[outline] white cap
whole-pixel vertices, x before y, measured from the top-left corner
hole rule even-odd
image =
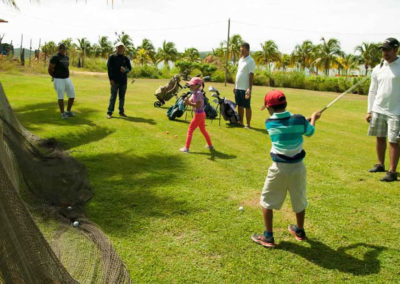
[[[115,47],[117,47],[121,46],[125,47],[123,43],[121,42],[117,42],[115,45]]]

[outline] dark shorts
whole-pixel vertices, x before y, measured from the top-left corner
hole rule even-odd
[[[248,99],[245,98],[245,95],[246,91],[244,90],[235,89],[235,103],[240,107],[247,108],[251,108],[250,105],[251,101],[251,97]]]

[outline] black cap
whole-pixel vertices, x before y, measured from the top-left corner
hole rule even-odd
[[[397,39],[393,38],[387,38],[379,48],[384,49],[394,49],[399,47],[399,41]]]
[[[60,49],[66,49],[66,45],[64,43],[60,43],[58,47]]]

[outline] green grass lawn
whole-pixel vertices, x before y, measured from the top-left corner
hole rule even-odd
[[[135,283],[152,282],[176,283],[191,282],[213,283],[312,282],[400,282],[400,254],[398,242],[400,229],[399,205],[400,195],[399,183],[379,183],[380,174],[370,174],[366,171],[376,162],[374,139],[366,135],[368,126],[364,119],[366,108],[366,97],[349,95],[325,112],[317,125],[315,135],[305,139],[309,207],[306,216],[306,226],[309,242],[297,242],[287,231],[287,225],[296,221],[288,199],[274,218],[276,249],[266,249],[253,243],[249,236],[264,231],[258,200],[270,162],[270,139],[263,128],[268,114],[259,110],[268,87],[255,87],[252,101],[253,111],[253,130],[248,130],[208,121],[206,125],[217,151],[214,156],[204,147],[205,142],[199,130],[195,132],[190,154],[179,153],[178,149],[184,145],[188,124],[184,119],[172,122],[166,118],[166,108],[157,109],[153,107],[155,89],[168,81],[138,79],[133,85],[129,83],[126,101],[126,112],[130,118],[107,120],[105,115],[109,97],[109,85],[105,77],[85,76],[81,75],[72,77],[77,95],[75,109],[77,118],[61,121],[56,102],[56,96],[48,76],[0,73],[0,80],[19,119],[30,131],[43,138],[55,137],[74,157],[86,165],[95,196],[87,205],[87,214],[108,236],[125,263]],[[289,111],[308,116],[331,101],[338,94],[290,89],[282,89],[287,94]],[[214,84],[223,94],[232,99],[232,85]],[[244,211],[238,211],[239,206],[244,206]]]

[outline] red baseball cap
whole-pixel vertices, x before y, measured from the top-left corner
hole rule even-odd
[[[273,91],[269,91],[265,96],[264,100],[264,104],[268,107],[270,107],[283,104],[286,103],[286,98],[283,92],[282,92],[278,90],[271,90]]]

